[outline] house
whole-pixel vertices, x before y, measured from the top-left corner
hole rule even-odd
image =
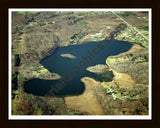
[[[112,96],[115,101],[116,97],[117,96],[115,96],[113,91],[112,90],[108,88],[107,91],[108,94],[112,95]]]

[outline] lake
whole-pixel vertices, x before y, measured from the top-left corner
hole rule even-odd
[[[43,59],[40,63],[51,72],[57,73],[62,76],[62,78],[58,80],[49,80],[35,79],[28,81],[24,83],[24,91],[31,94],[41,96],[60,96],[77,95],[82,94],[85,89],[84,83],[79,80],[82,78],[87,76],[99,81],[111,81],[113,77],[113,73],[110,71],[98,74],[87,71],[86,68],[90,66],[94,66],[98,64],[106,64],[106,60],[108,56],[111,56],[119,54],[128,51],[132,46],[132,44],[128,42],[114,40],[114,41],[110,42],[110,43],[106,41],[94,42],[90,42],[82,44],[76,45],[71,45],[67,47],[63,47],[57,48],[53,54]],[[76,58],[74,59],[65,58],[59,55],[61,55],[62,54],[70,54],[76,56]]]

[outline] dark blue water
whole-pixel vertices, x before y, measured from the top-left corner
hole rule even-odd
[[[90,66],[94,66],[98,64],[106,64],[106,57],[116,55],[127,51],[131,48],[132,44],[127,42],[113,40],[115,41],[110,42],[110,43],[106,41],[96,42],[89,42],[84,44],[76,45],[72,45],[67,47],[63,47],[56,49],[56,51],[51,55],[42,60],[40,63],[51,72],[53,72],[57,73],[62,76],[62,79],[56,80],[48,80],[34,79],[24,83],[24,91],[32,94],[41,96],[66,95],[75,95],[82,94],[85,89],[84,83],[79,80],[83,77],[87,76],[95,78],[96,80],[103,81],[111,81],[111,80],[113,76],[112,72],[106,72],[102,74],[98,74],[92,73],[86,70],[86,68]],[[75,56],[77,57],[74,59],[65,58],[60,56],[62,54],[71,54]]]

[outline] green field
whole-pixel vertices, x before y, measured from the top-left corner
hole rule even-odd
[[[29,12],[23,11],[17,11],[17,13],[21,14],[30,13],[34,14],[35,13],[39,13],[39,11],[27,11]]]

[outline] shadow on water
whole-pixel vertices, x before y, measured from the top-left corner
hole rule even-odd
[[[34,95],[45,96],[50,96],[57,95],[55,96],[73,95],[77,95],[82,94],[85,89],[85,87],[83,83],[80,79],[87,76],[93,78],[98,81],[111,81],[113,77],[113,73],[108,71],[108,72],[103,73],[99,74],[92,73],[86,70],[86,68],[90,66],[94,66],[98,64],[106,64],[106,57],[116,55],[129,50],[132,46],[132,44],[128,42],[114,40],[110,44],[106,41],[94,42],[90,42],[78,45],[72,45],[67,47],[63,47],[59,48],[51,55],[42,60],[40,63],[51,72],[53,72],[57,73],[62,76],[62,79],[56,80],[49,80],[35,79],[28,81],[24,83],[24,88],[25,92],[30,93]],[[62,57],[60,55],[65,53],[73,55],[77,57],[74,59],[70,59]]]

